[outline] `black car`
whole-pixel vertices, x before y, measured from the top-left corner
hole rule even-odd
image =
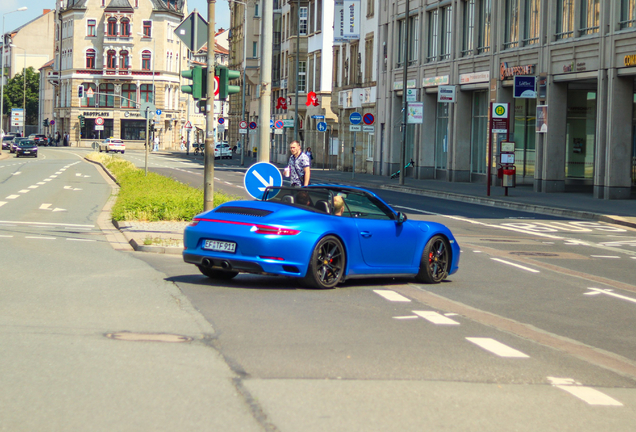
[[[11,134],[7,134],[6,136],[5,134],[2,140],[2,150],[10,150],[12,140],[14,139],[15,135]]]
[[[48,144],[48,139],[46,135],[42,134],[33,134],[28,136],[28,138],[35,141],[37,145],[43,146],[47,146]]]
[[[38,150],[37,143],[33,140],[27,139],[22,139],[17,143],[16,148],[16,157],[25,156],[32,156],[37,157]]]
[[[28,140],[28,138],[18,137],[14,137],[12,141],[11,140],[10,153],[15,153],[17,149],[18,145],[21,141]]]

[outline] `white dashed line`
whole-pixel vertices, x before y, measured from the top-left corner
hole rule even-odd
[[[23,194],[30,192],[31,191],[27,189],[23,189],[23,190],[18,191],[18,193],[22,193]]]
[[[49,207],[53,204],[48,203],[44,203],[38,208],[41,210],[50,210]]]
[[[27,188],[31,189],[35,189],[39,187],[39,186],[36,185],[32,185]]]
[[[11,175],[19,175],[22,173],[20,172],[16,172]]]
[[[374,292],[383,297],[387,300],[394,302],[411,302],[411,300],[391,290],[374,290]]]
[[[612,256],[594,255],[590,255],[591,257],[596,258],[614,259],[620,259],[620,257],[618,256]]]
[[[603,294],[624,300],[631,302],[636,303],[636,299],[611,292],[613,291],[609,289],[588,288],[590,290],[590,292],[584,293],[584,295],[593,296]]]
[[[0,201],[0,207],[1,207],[7,203],[5,202]]]
[[[493,260],[509,265],[534,273],[539,273],[539,271],[534,269],[529,268],[518,264],[507,261],[497,258],[490,258]]]
[[[47,240],[54,240],[57,238],[52,237],[34,236],[26,236],[25,239],[30,239]]]
[[[403,320],[418,319],[419,317],[415,315],[411,315],[409,316],[397,316],[392,318],[398,320]]]
[[[10,195],[5,198],[6,199],[15,199],[21,196],[19,195]]]
[[[65,240],[72,241],[77,241],[90,242],[94,242],[97,240],[90,239],[72,238],[68,238]]]
[[[453,320],[445,316],[433,311],[412,311],[416,314],[427,320],[432,323],[438,325],[460,325],[460,323]]]
[[[47,182],[49,182],[53,180],[51,179],[45,179],[42,181]]]
[[[13,236],[11,235],[0,235],[0,237],[5,238],[13,238]]]
[[[490,338],[473,338],[467,337],[466,339],[471,342],[477,345],[483,349],[501,357],[512,358],[529,358],[529,356],[521,352]]]
[[[587,403],[590,405],[611,406],[623,406],[622,403],[595,389],[583,386],[574,380],[569,378],[562,378],[548,377],[548,379],[554,387],[558,388],[567,392]]]

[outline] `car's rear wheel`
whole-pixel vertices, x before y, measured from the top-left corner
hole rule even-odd
[[[339,239],[333,236],[326,236],[319,241],[312,253],[307,272],[304,280],[307,285],[314,288],[323,289],[327,289],[334,288],[341,280],[343,276],[346,263],[346,254],[343,246]]]
[[[415,276],[417,281],[432,284],[439,283],[447,277],[451,262],[451,250],[447,239],[439,234],[431,238],[427,243],[424,249],[421,260],[419,273]]]
[[[212,279],[223,280],[229,280],[233,278],[238,275],[239,272],[215,270],[202,266],[197,266],[202,274]]]
[[[125,152],[126,151],[121,151],[122,156]]]

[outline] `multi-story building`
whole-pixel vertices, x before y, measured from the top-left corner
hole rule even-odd
[[[160,136],[161,148],[179,148],[183,134],[184,110],[180,96],[180,71],[186,66],[187,49],[173,33],[183,18],[186,10],[185,0],[61,0],[57,13],[55,44],[55,66],[59,74],[55,110],[55,132],[70,133],[71,142],[89,146],[96,138],[115,137],[125,140],[129,148],[143,148],[146,138],[146,123],[139,109],[146,103],[152,103],[156,110],[162,113],[155,118],[154,134]],[[81,85],[85,95],[80,99],[77,92]],[[103,129],[95,125],[98,118],[103,120]],[[79,116],[85,117],[84,127],[80,127]]]
[[[398,126],[402,123],[404,71],[408,89],[418,90],[417,98],[423,103],[423,125],[408,125],[404,148],[408,157],[415,159],[414,177],[468,182],[484,182],[489,164],[494,175],[501,139],[514,142],[517,183],[531,184],[537,192],[560,192],[584,189],[593,190],[596,197],[607,199],[629,198],[636,181],[636,112],[634,108],[636,67],[636,0],[426,0],[412,3],[407,14],[404,1],[386,1],[379,10],[379,49],[378,122],[381,130],[376,140],[374,172],[385,175],[398,170],[402,136]],[[489,105],[490,101],[510,104],[511,119],[508,136],[497,135],[492,139],[493,159],[487,160],[489,141]],[[513,79],[515,75],[539,77],[538,98],[514,98]],[[455,103],[437,103],[439,85],[456,86]],[[548,111],[542,132],[538,132],[537,113],[542,115]],[[405,38],[407,24],[410,36]]]
[[[53,121],[55,89],[54,84],[48,79],[49,75],[49,72],[53,71],[54,63],[53,59],[42,66],[39,70],[40,75],[39,86],[39,99],[38,128],[38,133],[49,135],[52,128],[51,121]]]
[[[371,125],[372,132],[363,131],[355,132],[355,139],[350,129],[349,115],[354,112],[376,115],[376,105],[378,62],[377,35],[378,21],[376,12],[378,5],[378,0],[370,0],[359,2],[344,1],[336,2],[334,27],[335,31],[333,55],[333,97],[331,103],[334,111],[338,113],[338,127],[331,144],[331,153],[338,155],[337,164],[338,170],[372,173],[376,144],[376,125]],[[359,7],[350,8],[349,6],[358,3]]]

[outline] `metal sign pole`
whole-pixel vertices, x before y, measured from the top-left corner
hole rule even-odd
[[[149,144],[149,106],[146,106],[145,114],[146,120],[146,135],[145,156],[145,174],[147,177],[148,171],[148,166]],[[101,134],[101,130],[99,133]]]
[[[206,103],[206,134],[204,140],[205,145],[204,158],[204,210],[207,211],[214,208],[213,196],[214,190],[214,123],[214,95],[213,91],[215,83],[215,73],[214,50],[209,48],[207,62],[207,91],[208,93]],[[215,4],[216,0],[208,0],[208,47],[214,47],[215,45]]]

